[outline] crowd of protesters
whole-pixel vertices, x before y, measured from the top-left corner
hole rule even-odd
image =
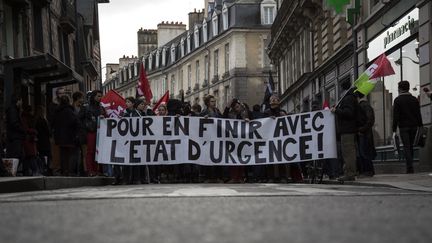
[[[181,182],[232,183],[257,182],[301,182],[311,174],[311,163],[306,162],[274,165],[234,166],[205,166],[193,164],[138,166],[111,165],[99,164],[95,161],[96,145],[97,119],[106,117],[106,113],[100,102],[103,92],[96,90],[88,93],[76,92],[72,94],[71,101],[64,88],[58,88],[52,104],[47,108],[38,105],[33,113],[31,106],[23,106],[21,98],[13,96],[11,105],[7,111],[7,129],[6,158],[19,158],[20,164],[19,175],[29,176],[36,175],[71,176],[111,176],[115,178],[114,184],[136,184]],[[375,174],[372,161],[376,155],[372,130],[375,121],[373,109],[362,94],[354,91],[348,83],[342,85],[346,93],[338,106],[330,110],[336,114],[339,159],[320,160],[325,175],[330,179],[354,180],[356,175],[371,176]],[[138,98],[126,97],[126,108],[120,116],[125,117],[162,116],[191,116],[238,119],[247,121],[268,117],[275,118],[289,114],[281,108],[278,96],[274,95],[270,97],[268,107],[263,112],[260,105],[254,105],[251,111],[248,105],[235,98],[230,101],[222,112],[216,107],[216,98],[208,94],[204,99],[204,108],[197,104],[191,105],[178,100],[173,100],[159,106],[156,115],[144,97]],[[320,102],[315,100],[312,103],[312,111],[322,109]],[[412,161],[408,165],[408,172],[412,172]],[[46,109],[49,115],[44,115]]]

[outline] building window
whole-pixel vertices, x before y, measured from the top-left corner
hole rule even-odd
[[[128,65],[128,79],[131,79],[132,77],[132,65]]]
[[[218,17],[216,13],[215,11],[212,18],[213,35],[213,36],[217,36],[218,32]]]
[[[200,77],[200,64],[198,59],[196,62],[196,83],[197,87],[199,85]]]
[[[62,31],[60,27],[59,26],[57,30],[58,36],[59,47],[60,57],[61,61],[67,65],[68,66],[70,66],[70,57],[69,42],[69,38],[68,34],[62,32]]]
[[[165,76],[162,81],[162,90],[160,91],[165,92],[166,92],[167,88],[167,79]]]
[[[181,55],[180,58],[184,56],[185,55],[185,51],[184,46],[185,42],[184,38],[182,38],[180,44],[181,51]]]
[[[183,89],[184,85],[184,73],[183,69],[180,70],[179,81],[180,81],[179,84],[179,90],[182,89]]]
[[[174,63],[176,59],[176,49],[174,44],[172,44],[171,49],[171,63]]]
[[[156,60],[155,67],[156,69],[159,68],[160,58],[160,51],[159,49],[156,53]]]
[[[191,34],[189,33],[187,37],[187,44],[186,42],[187,46],[187,53],[190,53],[191,51]]]
[[[170,94],[174,94],[175,92],[175,76],[173,73],[171,76],[171,81]]]
[[[166,47],[164,47],[162,53],[162,66],[165,66],[166,64],[166,56],[167,52]]]
[[[218,50],[215,50],[214,53],[214,76],[217,76],[218,74],[218,62],[219,64],[218,60],[219,62]]]
[[[151,70],[152,70],[152,66],[153,56],[151,53],[149,56],[149,60],[148,69]]]
[[[195,26],[194,35],[194,42],[195,48],[198,48],[199,46],[199,30],[198,26]]]
[[[273,0],[264,0],[261,4],[261,24],[266,25],[271,25],[273,22],[275,18],[276,14],[276,2]]]
[[[224,61],[225,67],[224,71],[226,74],[229,70],[229,44],[228,42],[225,46],[225,50]]]
[[[208,34],[207,23],[205,19],[203,22],[203,32],[202,30],[203,37],[203,41],[204,43],[207,42],[207,38]]]
[[[188,78],[187,83],[188,81],[187,85],[188,83],[188,90],[191,89],[191,80],[192,76],[191,78],[192,74],[191,65],[188,65],[188,75],[187,73],[188,77],[186,78]]]
[[[134,75],[135,77],[138,76],[138,72],[139,64],[140,63],[136,62],[134,64]]]
[[[214,90],[213,93],[214,98],[215,96],[216,103],[216,107],[220,107],[219,91],[220,90]]]
[[[34,47],[35,49],[42,52],[44,51],[43,39],[43,35],[42,18],[42,9],[38,5],[34,5],[33,10],[33,21],[34,19],[33,25],[34,29],[33,27]]]
[[[228,11],[228,9],[226,5],[224,5],[222,12],[223,29],[223,30],[227,30],[229,26]]]
[[[204,83],[207,83],[209,80],[209,57],[207,54],[204,58],[205,69],[204,70]]]

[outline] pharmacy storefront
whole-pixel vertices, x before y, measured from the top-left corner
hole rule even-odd
[[[378,82],[376,87],[369,97],[370,102],[375,111],[375,116],[376,120],[374,130],[375,147],[384,146],[392,144],[392,105],[394,100],[398,95],[398,82],[402,80],[406,80],[410,82],[410,90],[411,94],[420,99],[421,90],[420,85],[419,50],[419,8],[414,8],[388,24],[386,29],[368,42],[367,49],[367,64],[372,63],[380,54],[385,53],[392,64],[395,74],[383,78]]]

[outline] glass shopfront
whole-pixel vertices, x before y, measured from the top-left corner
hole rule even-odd
[[[369,64],[377,57],[384,52],[385,52],[396,74],[385,77],[378,81],[375,89],[369,96],[370,102],[375,112],[375,121],[374,132],[375,146],[383,146],[392,144],[392,105],[394,100],[398,95],[398,83],[402,80],[406,80],[410,82],[410,93],[416,97],[420,95],[419,55],[418,50],[418,9],[416,8],[398,20],[389,28],[369,43],[367,52]]]

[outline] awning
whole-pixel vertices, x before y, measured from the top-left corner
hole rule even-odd
[[[68,66],[54,57],[49,52],[41,55],[31,56],[13,59],[4,60],[0,63],[4,65],[4,89],[6,104],[8,105],[9,98],[13,91],[13,83],[22,81],[22,79],[29,79],[33,80],[36,86],[43,84],[55,87],[63,86],[83,82],[83,77]]]
[[[75,83],[83,81],[83,77],[77,73],[68,66],[54,57],[50,53],[39,55],[7,60],[3,61],[5,69],[15,70],[20,69],[24,77],[32,78],[35,82],[45,83],[43,82],[48,82],[52,84],[67,82],[69,82],[75,79]]]

